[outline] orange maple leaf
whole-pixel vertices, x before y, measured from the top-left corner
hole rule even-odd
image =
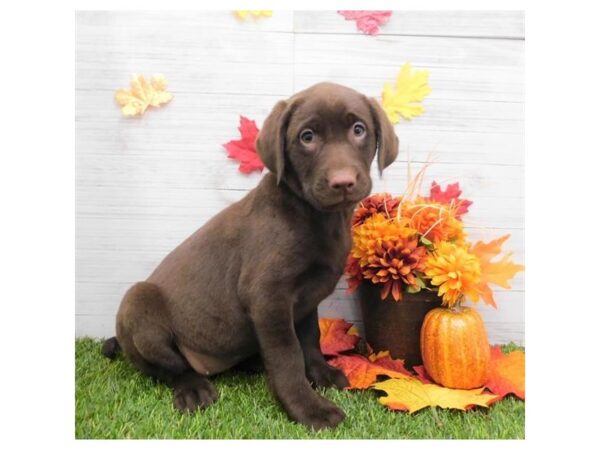
[[[400,359],[392,359],[389,351],[379,351],[381,352],[369,354],[368,359],[377,365],[390,370],[396,372],[402,373],[408,376],[413,376],[404,366],[404,361]]]
[[[353,325],[341,319],[319,318],[320,340],[320,344],[321,350],[324,355],[332,356],[337,355],[342,352],[354,349],[360,338],[356,329]]]
[[[479,258],[481,270],[481,281],[477,286],[477,290],[485,303],[490,305],[496,308],[493,293],[488,283],[492,283],[504,288],[510,289],[509,281],[519,272],[524,270],[524,266],[520,264],[515,264],[511,261],[512,253],[508,253],[502,257],[501,261],[492,262],[492,259],[500,254],[502,245],[510,237],[510,233],[498,239],[486,243],[479,241],[470,248],[470,252]]]
[[[436,406],[464,410],[477,406],[487,407],[498,399],[498,395],[483,394],[484,388],[471,390],[449,389],[433,384],[425,384],[415,378],[405,377],[390,379],[374,384],[372,388],[386,392],[387,396],[379,397],[379,402],[391,409],[396,410],[408,411],[412,413],[428,406]]]
[[[508,354],[504,354],[499,346],[493,346],[491,349],[491,364],[490,377],[485,387],[502,398],[511,393],[523,400],[525,399],[525,354],[521,351],[513,351]]]
[[[354,354],[355,355],[338,355],[327,363],[342,370],[349,381],[349,386],[345,389],[366,389],[377,381],[377,376],[382,375],[395,378],[411,377],[404,367],[402,361],[398,360],[391,360],[389,355],[384,355],[373,361],[363,356]]]

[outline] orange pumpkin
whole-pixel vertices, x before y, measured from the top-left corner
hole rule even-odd
[[[425,316],[421,331],[421,352],[425,368],[430,376],[436,383],[449,388],[470,389],[481,387],[487,380],[489,375],[491,354],[484,323],[480,316],[474,309],[460,306],[456,308],[441,307],[433,309]]]

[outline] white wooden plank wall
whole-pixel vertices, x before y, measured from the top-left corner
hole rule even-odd
[[[460,181],[465,197],[475,201],[465,222],[473,239],[491,239],[510,232],[513,236],[506,246],[520,263],[524,259],[523,124],[524,18],[522,12],[396,12],[377,38],[357,33],[354,24],[333,12],[307,12],[275,11],[272,18],[240,22],[229,12],[77,12],[76,43],[76,335],[112,336],[116,309],[126,289],[136,281],[143,280],[170,250],[225,206],[241,198],[261,177],[239,174],[235,162],[228,160],[221,145],[237,136],[239,114],[255,119],[259,127],[276,101],[316,82],[329,80],[350,86],[368,95],[379,96],[385,81],[392,81],[403,62],[429,70],[432,93],[425,101],[426,114],[396,126],[401,144],[400,159],[387,170],[383,180],[375,179],[374,191],[402,192],[406,182],[408,157],[415,172],[430,154],[436,161],[427,172],[426,186],[434,179],[442,183]],[[133,72],[146,74],[165,73],[175,98],[169,105],[134,119],[122,117],[113,97],[115,89],[127,86]],[[492,342],[524,342],[524,276],[519,274],[510,290],[496,290],[498,310],[480,305]],[[321,305],[321,316],[344,317],[361,325],[358,304],[345,293],[343,280],[334,294]]]

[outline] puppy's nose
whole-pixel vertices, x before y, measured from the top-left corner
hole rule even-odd
[[[331,188],[336,190],[350,192],[355,185],[357,180],[357,173],[352,169],[347,168],[343,169],[340,169],[333,171],[328,174],[328,183]]]

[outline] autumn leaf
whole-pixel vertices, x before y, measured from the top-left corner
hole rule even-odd
[[[483,393],[484,388],[469,390],[449,389],[433,384],[424,384],[416,378],[395,378],[374,384],[373,389],[384,391],[388,396],[379,397],[378,401],[392,410],[400,410],[412,413],[429,406],[466,410],[476,406],[488,407],[492,403],[497,400],[498,396]]]
[[[403,365],[400,366],[398,362],[390,361],[386,361],[389,356],[382,358],[384,361],[372,361],[361,355],[353,354],[351,355],[339,355],[332,359],[328,360],[329,364],[342,370],[346,376],[349,382],[347,389],[366,389],[377,381],[377,377],[380,375],[397,378],[410,376]]]
[[[382,95],[382,105],[391,122],[395,124],[399,122],[401,116],[405,119],[410,119],[423,113],[424,109],[420,102],[432,91],[428,83],[428,71],[424,70],[417,70],[413,72],[409,63],[405,63],[402,67],[397,77],[395,87],[390,83],[385,83]]]
[[[413,366],[412,370],[417,374],[417,378],[424,384],[435,384],[435,381],[432,380],[426,370],[423,364],[418,366]]]
[[[254,18],[254,19],[262,17],[271,17],[272,15],[272,11],[270,10],[236,10],[235,13],[237,17],[243,20],[245,20],[249,18],[250,17]]]
[[[250,120],[244,116],[240,116],[240,124],[238,129],[241,135],[241,139],[230,141],[223,145],[227,152],[230,159],[234,159],[240,161],[239,171],[247,174],[253,171],[263,171],[264,165],[258,156],[255,143],[259,130],[254,121]]]
[[[401,373],[408,376],[412,376],[410,372],[404,367],[404,361],[400,359],[392,359],[389,351],[381,351],[377,353],[373,353],[368,356],[368,360],[377,365],[395,372]]]
[[[126,116],[133,116],[143,114],[149,106],[157,107],[170,101],[174,96],[166,91],[167,85],[165,77],[159,74],[152,77],[149,81],[145,79],[143,75],[134,74],[130,83],[130,89],[118,89],[115,94],[115,98],[117,102],[122,108],[122,113]]]
[[[440,185],[433,181],[430,191],[430,200],[444,204],[452,204],[456,205],[456,216],[458,217],[468,212],[468,208],[473,202],[468,200],[459,198],[462,192],[459,187],[459,182],[447,185],[445,192],[442,190]]]
[[[336,11],[347,20],[355,20],[356,22],[357,29],[369,35],[375,35],[379,34],[380,28],[379,30],[380,25],[387,23],[392,14],[392,11],[351,11],[346,10],[342,11]]]
[[[508,354],[504,354],[499,346],[493,346],[491,349],[491,364],[490,377],[485,387],[502,398],[509,394],[513,394],[524,401],[525,398],[525,354],[521,351],[513,351]]]
[[[337,355],[342,352],[354,349],[359,340],[358,334],[356,328],[351,324],[341,319],[319,318],[320,340],[320,346],[323,354],[329,356]]]
[[[477,289],[484,302],[496,308],[492,290],[487,283],[491,283],[507,289],[511,287],[508,282],[519,272],[524,270],[524,266],[519,264],[515,264],[511,261],[512,253],[508,253],[502,257],[501,261],[493,262],[491,261],[501,253],[503,243],[510,237],[510,233],[498,239],[485,243],[481,241],[476,242],[468,251],[478,257],[481,269],[481,282],[478,284]]]

